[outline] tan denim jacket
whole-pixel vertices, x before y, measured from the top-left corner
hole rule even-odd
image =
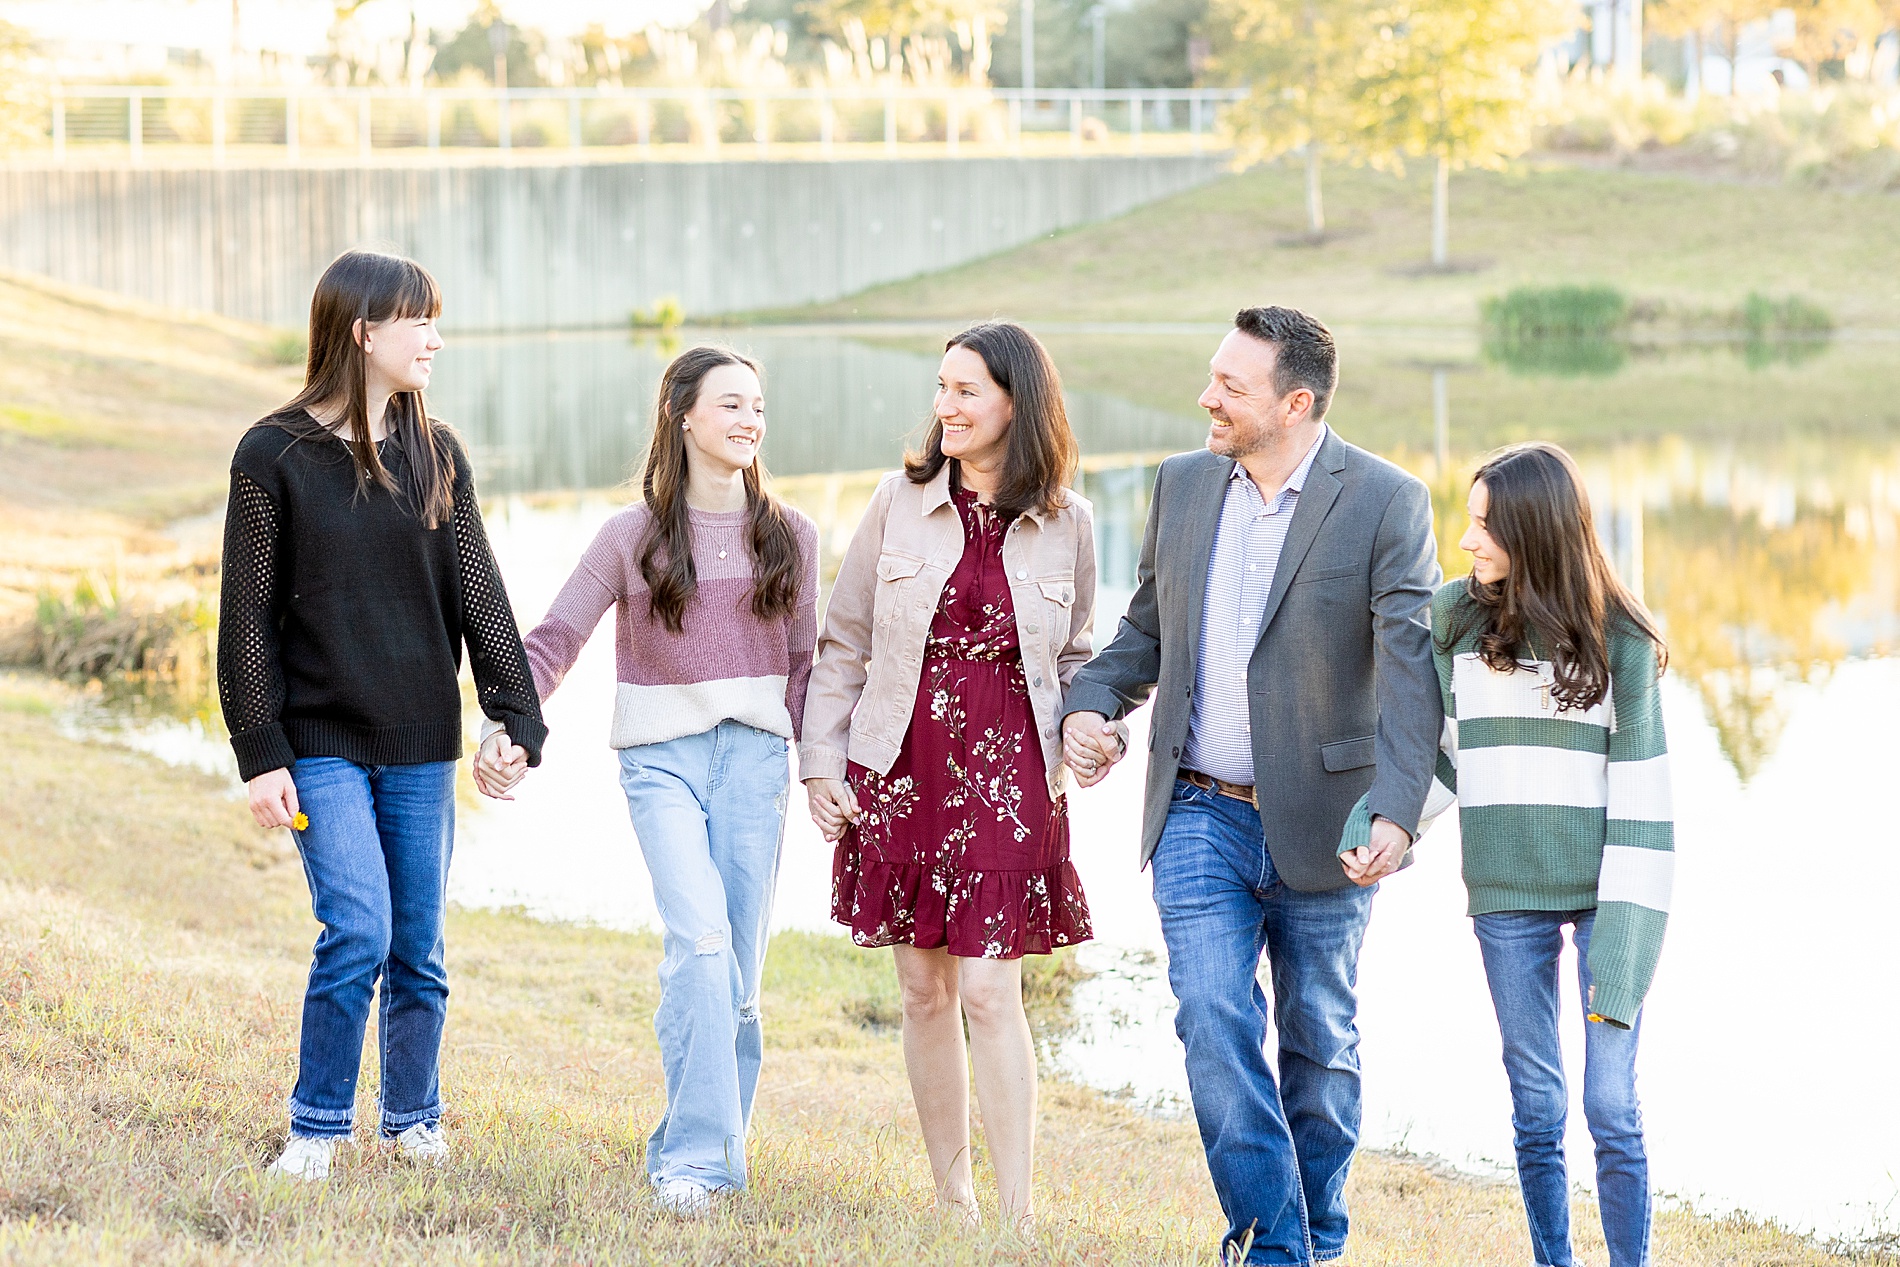
[[[844,778],[848,759],[882,774],[889,771],[907,734],[919,684],[926,641],[945,583],[963,554],[962,521],[951,500],[948,464],[930,484],[916,485],[900,470],[882,479],[842,560],[817,643],[817,659],[808,690],[799,760],[801,778]],[[1065,507],[1052,515],[1030,510],[1010,524],[1003,546],[1033,714],[1041,740],[1051,797],[1061,795],[1064,781],[1060,722],[1064,692],[1076,671],[1090,658],[1096,575],[1091,505],[1071,489]]]

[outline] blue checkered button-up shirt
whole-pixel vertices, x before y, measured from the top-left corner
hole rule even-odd
[[[1244,468],[1237,463],[1228,483],[1209,560],[1195,685],[1181,766],[1225,781],[1250,785],[1256,783],[1247,690],[1247,667],[1256,645],[1280,557],[1303,485],[1328,431],[1325,426],[1281,490],[1267,503]]]

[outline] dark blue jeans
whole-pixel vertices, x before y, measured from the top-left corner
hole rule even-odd
[[[1153,888],[1169,957],[1169,980],[1179,1003],[1175,1027],[1186,1048],[1190,1092],[1216,1192],[1229,1223],[1223,1254],[1252,1236],[1249,1263],[1305,1264],[1341,1256],[1349,1231],[1343,1189],[1359,1133],[1361,1110],[1355,987],[1357,962],[1376,886],[1307,894],[1285,886],[1274,869],[1257,809],[1240,801],[1177,780],[1167,821],[1153,861]],[[1269,961],[1278,1039],[1278,1085],[1265,1050],[1269,1011],[1257,976],[1263,951]]]
[[[382,1134],[389,1137],[418,1122],[436,1123],[441,1113],[437,1065],[449,991],[443,957],[445,890],[453,837],[455,762],[364,766],[340,758],[316,757],[297,760],[291,772],[308,828],[294,833],[311,891],[313,912],[324,928],[316,941],[303,1009],[298,1078],[290,1103],[292,1133],[311,1137],[350,1135],[366,1024],[379,979],[380,1113]]]
[[[1517,1168],[1536,1260],[1540,1267],[1572,1267],[1569,1195],[1564,1143],[1569,1100],[1559,1039],[1559,964],[1565,924],[1573,925],[1581,1001],[1588,998],[1592,978],[1586,960],[1595,911],[1567,912],[1517,911],[1478,915],[1473,919],[1503,1040],[1503,1057],[1511,1087]],[[1621,1030],[1607,1023],[1586,1023],[1584,1110],[1595,1143],[1599,1206],[1611,1267],[1648,1267],[1651,1205],[1646,1151],[1635,1085],[1635,1065],[1641,1017],[1630,1030]]]

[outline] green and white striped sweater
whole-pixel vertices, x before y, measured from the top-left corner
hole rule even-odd
[[[1674,838],[1671,787],[1654,643],[1636,631],[1614,631],[1609,645],[1611,688],[1607,699],[1588,709],[1564,709],[1552,696],[1553,671],[1549,660],[1524,660],[1517,672],[1498,673],[1480,659],[1476,632],[1440,650],[1457,608],[1470,602],[1463,578],[1443,585],[1433,600],[1434,655],[1447,722],[1438,780],[1457,797],[1470,915],[1522,910],[1597,910],[1588,956],[1595,989],[1589,1010],[1623,1027],[1632,1024],[1651,985],[1667,922],[1674,872]]]

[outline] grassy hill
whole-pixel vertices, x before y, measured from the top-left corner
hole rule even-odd
[[[1900,200],[1891,195],[1824,191],[1791,185],[1725,183],[1688,176],[1536,163],[1513,173],[1459,173],[1452,182],[1452,251],[1458,271],[1437,274],[1423,268],[1429,250],[1430,188],[1423,169],[1404,179],[1347,167],[1328,171],[1329,240],[1318,246],[1305,243],[1301,174],[1290,167],[1265,166],[1145,207],[1107,223],[1072,230],[970,265],[886,286],[779,317],[872,320],[1006,316],[1039,321],[1225,321],[1241,306],[1271,302],[1303,307],[1335,325],[1402,326],[1476,322],[1480,298],[1520,284],[1602,280],[1638,296],[1698,307],[1730,308],[1752,290],[1804,296],[1825,306],[1843,326],[1900,329]]]

